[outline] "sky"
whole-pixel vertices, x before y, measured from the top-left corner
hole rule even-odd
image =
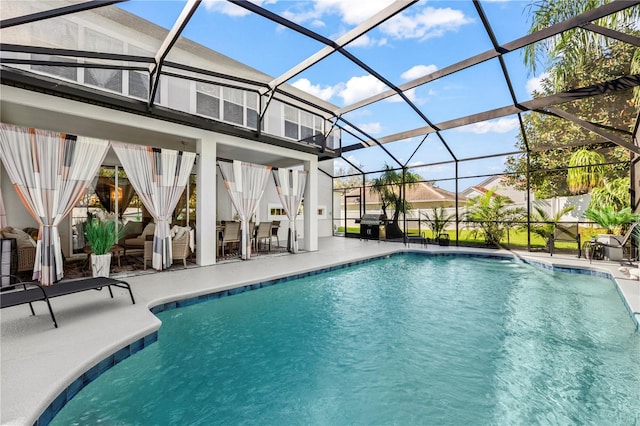
[[[346,47],[348,51],[393,84],[398,85],[491,49],[490,40],[471,1],[436,1],[420,1]],[[205,0],[184,30],[183,36],[270,75],[275,78],[323,48],[322,44],[224,1]],[[495,59],[410,90],[405,93],[433,124],[513,104],[498,61]],[[256,0],[258,5],[334,40],[390,4],[389,0],[287,0]],[[341,107],[388,89],[384,83],[342,55],[335,53],[287,82],[292,85]],[[519,130],[517,116],[512,116],[441,132],[457,159],[462,159],[514,151]],[[348,113],[344,117],[375,139],[407,130],[425,126],[425,121],[413,110],[396,96]],[[530,1],[481,0],[481,5],[500,45],[527,34],[530,23],[528,16]],[[451,155],[434,133],[421,144],[422,137],[386,144],[385,149],[401,163],[415,166],[453,160]],[[166,28],[170,28],[184,6],[184,1],[133,0],[117,6]],[[529,100],[544,74],[534,76],[524,67],[522,53],[518,51],[505,55],[505,61],[518,102]],[[381,170],[385,164],[397,166],[396,162],[378,146],[345,153],[345,157],[366,171]],[[474,176],[504,171],[503,157],[488,160],[459,162],[459,176]],[[415,169],[426,179],[446,179],[455,177],[454,164]],[[342,146],[360,142],[343,132]],[[453,182],[443,180],[438,186],[451,190]],[[349,168],[345,162],[336,160],[336,168]],[[473,185],[482,178],[467,179]]]

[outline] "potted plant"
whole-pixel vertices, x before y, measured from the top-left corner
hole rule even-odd
[[[427,213],[423,213],[428,225],[431,229],[434,240],[438,242],[439,245],[449,245],[449,236],[445,230],[446,226],[455,218],[455,214],[448,214],[443,207],[434,207],[432,210],[432,216]]]
[[[103,214],[88,218],[84,225],[85,237],[88,244],[91,249],[91,260],[93,277],[102,276],[108,277],[109,273],[112,254],[110,250],[116,245],[122,233],[123,228],[118,226],[117,222],[115,217],[107,217]]]

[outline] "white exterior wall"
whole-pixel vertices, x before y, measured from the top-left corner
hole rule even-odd
[[[329,179],[326,187],[318,187],[317,159],[314,155],[182,125],[70,100],[2,85],[2,104],[0,110],[2,122],[111,140],[117,131],[119,141],[173,149],[192,150],[200,153],[198,160],[198,205],[196,242],[198,246],[197,261],[201,266],[215,263],[215,227],[216,219],[230,220],[232,215],[231,203],[217,171],[215,160],[218,145],[227,145],[241,150],[296,159],[300,163],[312,164],[316,168],[309,171],[316,178],[310,178],[307,185],[313,196],[305,195],[317,206],[319,198],[325,200],[328,208],[331,197],[331,187]],[[9,225],[18,227],[37,226],[35,221],[24,208],[4,171],[2,171],[1,186]],[[65,255],[71,253],[70,215],[60,227],[61,242]],[[310,219],[300,229],[311,236],[310,247],[317,247],[317,237],[320,233],[318,221]],[[265,193],[265,200],[274,200],[279,203],[274,186]],[[330,226],[324,220],[322,235],[330,235]],[[174,141],[180,139],[188,141],[187,148]],[[281,230],[281,240],[286,234],[286,225]],[[209,192],[206,188],[217,188]],[[203,196],[209,198],[203,203]],[[305,249],[308,242],[305,237]],[[267,212],[265,206],[264,219]],[[317,194],[324,191],[322,196]]]

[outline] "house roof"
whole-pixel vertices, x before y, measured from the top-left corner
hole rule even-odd
[[[407,185],[406,189],[407,193],[405,198],[411,202],[433,202],[454,201],[455,199],[455,193],[451,192],[425,182],[415,183],[416,184]],[[365,196],[366,204],[379,204],[380,202],[379,194],[367,190]],[[353,189],[347,192],[347,196],[360,196],[360,189]],[[461,202],[466,201],[466,196],[460,194],[457,199]]]

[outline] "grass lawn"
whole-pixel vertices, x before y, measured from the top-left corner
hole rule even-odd
[[[503,239],[501,242],[512,247],[527,248],[527,232],[523,230],[513,229],[508,232],[508,238]],[[484,243],[484,239],[479,232],[475,233],[467,229],[461,229],[459,235],[459,241],[463,244],[467,242],[475,245]],[[606,233],[605,229],[586,227],[579,227],[579,232],[581,236],[581,243],[590,240],[591,236]],[[543,249],[545,245],[543,238],[531,232],[531,247]],[[556,249],[576,250],[576,243],[568,242],[555,242]],[[418,229],[408,229],[407,236],[419,236]],[[422,230],[423,235],[427,238],[433,239],[434,237],[431,230]],[[357,227],[348,227],[348,232],[359,234],[361,228]],[[455,230],[448,230],[451,241],[455,241]],[[338,227],[337,232],[344,233],[344,227]]]

